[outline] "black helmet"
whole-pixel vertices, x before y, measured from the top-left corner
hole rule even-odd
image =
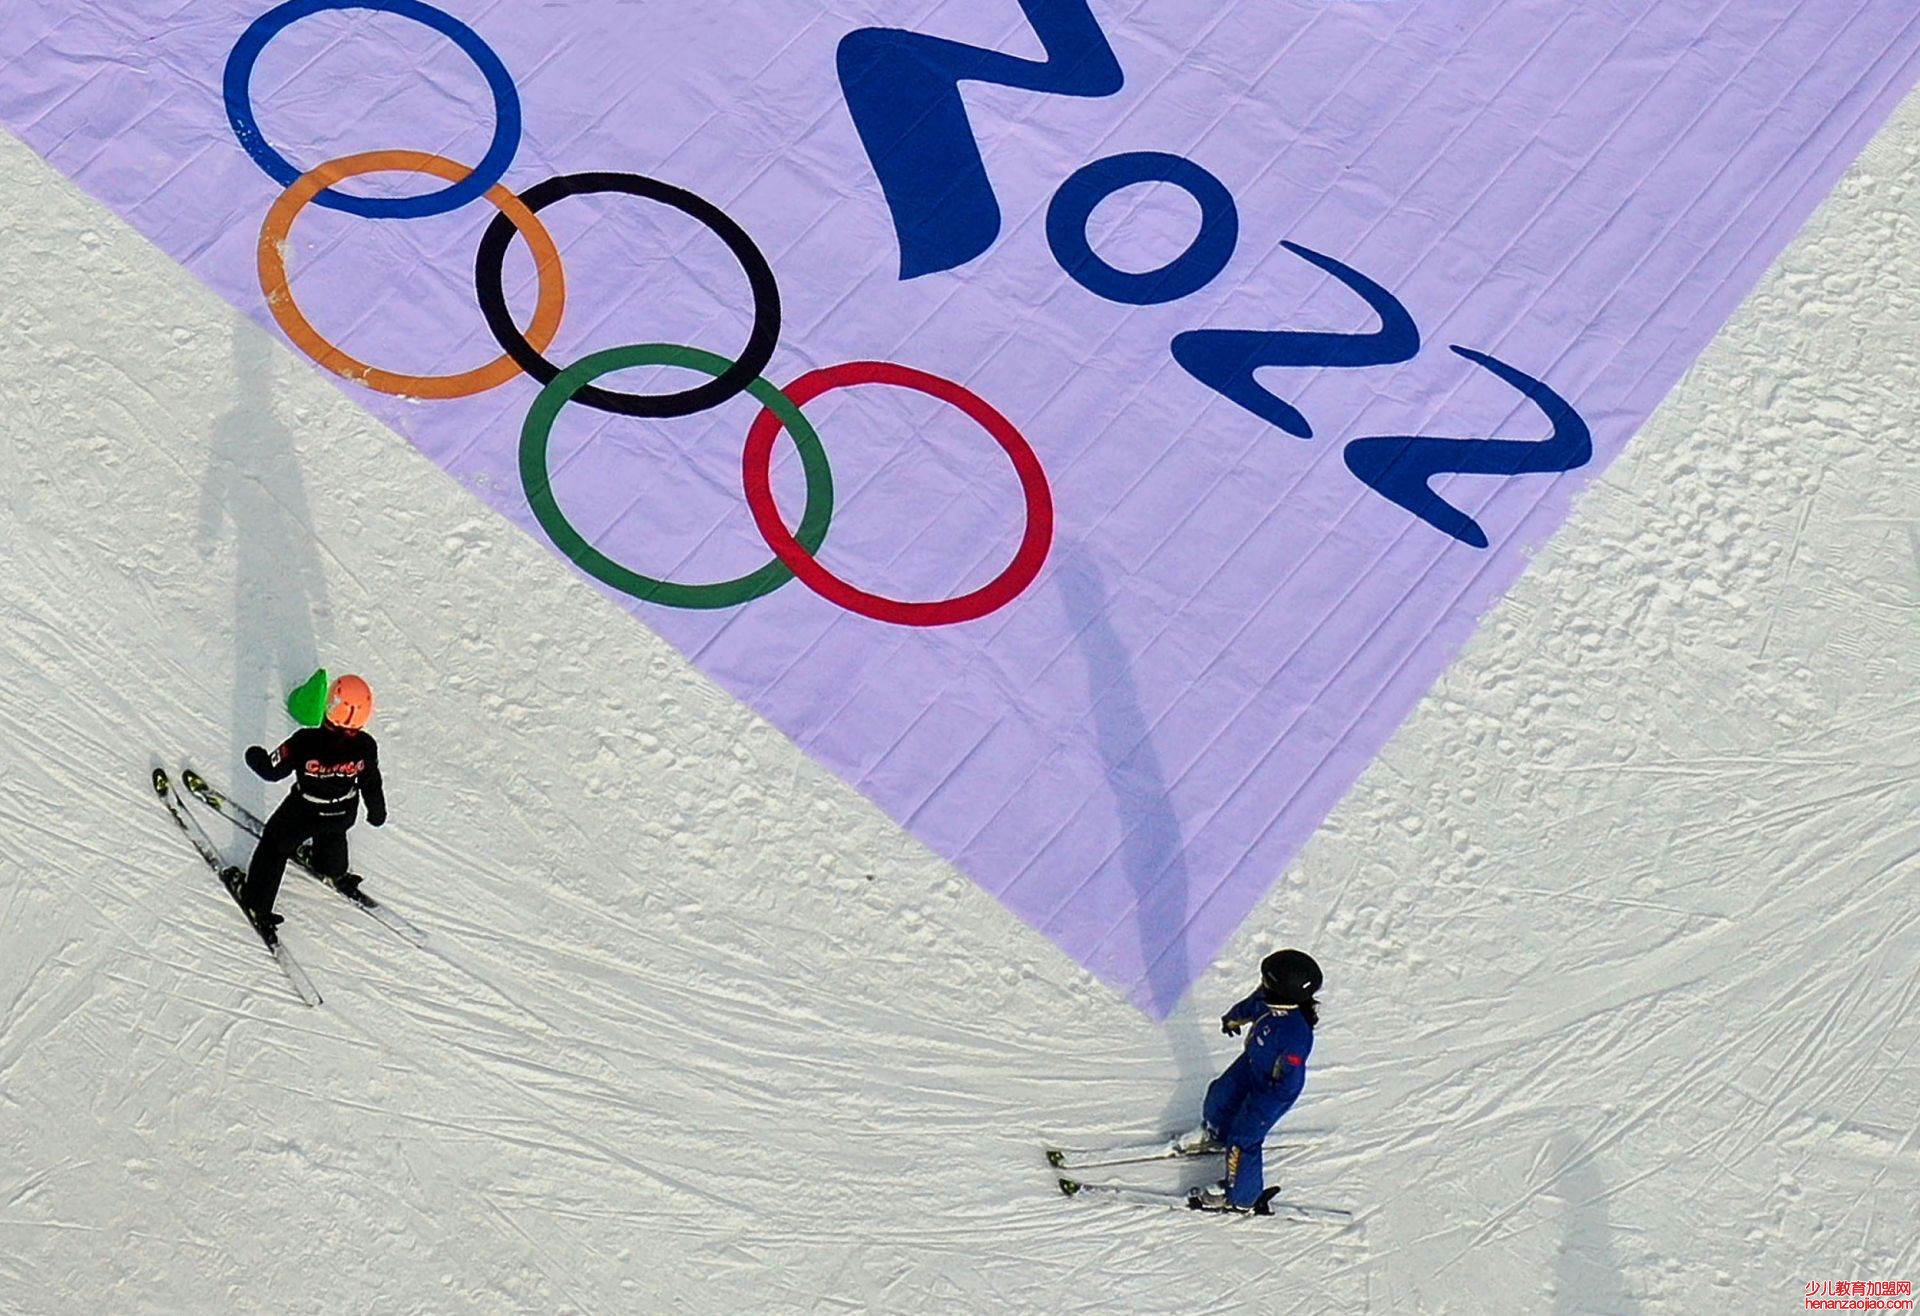
[[[1263,996],[1272,1005],[1302,1005],[1310,1003],[1323,983],[1322,970],[1306,952],[1295,949],[1283,949],[1267,956],[1261,964]]]

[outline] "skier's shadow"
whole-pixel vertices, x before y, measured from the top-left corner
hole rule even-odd
[[[1191,979],[1186,927],[1190,881],[1181,832],[1127,652],[1108,619],[1107,588],[1098,567],[1082,546],[1062,539],[1056,546],[1053,568],[1069,623],[1087,667],[1095,738],[1122,829],[1120,861],[1132,888],[1149,1000],[1161,1013],[1173,1009],[1185,992]],[[1158,1124],[1161,1131],[1184,1130],[1198,1124],[1199,1093],[1215,1070],[1207,1036],[1190,1009],[1170,1017],[1163,1030],[1178,1072],[1178,1080]],[[1171,941],[1154,935],[1171,931]]]
[[[1622,1265],[1613,1248],[1613,1230],[1605,1204],[1606,1186],[1593,1164],[1589,1150],[1581,1140],[1566,1132],[1554,1136],[1549,1151],[1554,1162],[1569,1167],[1558,1176],[1552,1191],[1563,1201],[1562,1238],[1555,1266],[1555,1316],[1634,1316],[1641,1308],[1628,1286]]]
[[[246,747],[260,739],[276,742],[287,728],[274,711],[283,706],[284,694],[319,666],[316,624],[324,626],[328,616],[326,585],[317,554],[308,500],[291,432],[274,412],[272,342],[246,319],[236,319],[233,340],[236,394],[233,406],[215,423],[209,464],[200,499],[198,545],[202,558],[210,558],[223,531],[230,528],[234,545],[234,677],[228,723],[233,737],[228,762],[204,768],[215,781],[226,778],[236,799],[263,813],[264,786],[239,767]]]

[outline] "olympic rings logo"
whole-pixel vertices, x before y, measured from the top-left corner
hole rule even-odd
[[[241,146],[284,190],[268,211],[259,238],[257,264],[268,309],[291,342],[324,369],[376,391],[420,399],[452,399],[486,392],[524,374],[542,385],[522,427],[518,468],[528,503],[551,542],[581,569],[618,591],[652,603],[687,609],[730,608],[764,596],[794,579],[847,611],[903,626],[930,627],[976,620],[1002,608],[1033,584],[1050,553],[1055,518],[1049,483],[1034,448],[1011,421],[963,385],[904,365],[867,360],[814,370],[782,389],[764,377],[782,329],[780,294],[772,268],[746,231],[719,207],[690,191],[638,173],[595,171],[556,176],[516,194],[502,183],[521,143],[522,119],[519,94],[504,63],[472,28],[422,0],[288,0],[253,21],[229,54],[223,86],[228,118]],[[835,575],[818,560],[834,514],[834,487],[825,449],[801,408],[829,392],[865,384],[913,390],[955,408],[986,432],[1013,465],[1025,502],[1025,529],[1011,562],[987,584],[962,595],[935,601],[903,601],[863,590]],[[560,413],[569,403],[639,419],[680,417],[708,410],[746,393],[762,405],[744,444],[742,479],[746,502],[773,560],[733,580],[692,584],[645,576],[609,558],[572,527],[553,494],[547,460],[550,435]],[[404,150],[365,151],[302,170],[266,141],[254,112],[250,83],[261,53],[287,27],[318,12],[354,9],[381,11],[412,20],[449,39],[481,71],[495,102],[495,132],[484,158],[474,168],[432,153]],[[481,237],[475,260],[475,291],[485,322],[504,353],[485,365],[452,375],[409,375],[362,362],[325,338],[303,315],[293,294],[284,250],[297,217],[311,204],[374,220],[414,219],[445,214],[484,198],[498,213]],[[564,368],[547,357],[565,315],[566,283],[561,252],[539,217],[549,205],[583,194],[623,194],[676,209],[718,236],[746,275],[753,303],[749,336],[736,359],[676,344],[640,344],[600,350]],[[640,395],[594,384],[607,373],[642,365],[677,365],[711,377],[679,392]],[[801,458],[806,494],[800,525],[789,529],[771,490],[772,447],[784,432]],[[516,236],[525,239],[537,269],[537,305],[524,331],[512,318],[504,287],[504,262]],[[416,196],[384,198],[342,192],[341,183],[382,171],[418,173],[444,180],[448,186]]]

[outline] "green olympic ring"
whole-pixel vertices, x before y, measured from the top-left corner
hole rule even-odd
[[[738,605],[765,596],[793,579],[793,572],[777,558],[754,571],[731,580],[702,584],[686,584],[653,578],[634,572],[601,553],[570,524],[554,498],[547,461],[552,426],[568,401],[595,379],[617,370],[646,365],[667,365],[694,369],[719,377],[735,363],[720,355],[681,345],[657,343],[616,347],[593,353],[558,374],[536,398],[524,425],[519,450],[520,475],[529,504],[551,541],[580,568],[609,586],[643,601],[687,609],[715,609]],[[796,405],[764,377],[758,377],[745,390],[781,419],[801,456],[806,480],[806,504],[796,538],[815,554],[824,542],[834,509],[831,469],[817,434]]]

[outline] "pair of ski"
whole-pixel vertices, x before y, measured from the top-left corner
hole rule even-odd
[[[238,906],[267,951],[277,963],[302,1001],[312,1007],[323,1001],[303,967],[280,940],[275,926],[258,921],[243,900],[244,871],[226,862],[196,816],[174,790],[166,770],[156,767],[151,775],[154,791],[177,825]],[[312,864],[310,846],[303,843],[292,857],[292,864],[413,945],[425,945],[425,935],[419,928],[360,890],[358,876],[334,879],[317,871]],[[182,784],[201,804],[256,837],[263,834],[265,824],[256,814],[212,789],[200,775],[190,768],[182,771]]]
[[[1119,1184],[1092,1184],[1075,1177],[1076,1172],[1170,1160],[1187,1160],[1223,1154],[1224,1149],[1197,1131],[1145,1143],[1112,1145],[1090,1148],[1050,1148],[1045,1151],[1049,1165],[1064,1172],[1057,1179],[1063,1195],[1179,1209],[1226,1211],[1195,1190],[1170,1191]],[[1256,1213],[1296,1223],[1345,1226],[1353,1222],[1352,1212],[1338,1208],[1279,1200],[1277,1187],[1264,1192]],[[1279,1158],[1312,1145],[1312,1136],[1296,1136],[1277,1139],[1266,1146],[1268,1159]]]

